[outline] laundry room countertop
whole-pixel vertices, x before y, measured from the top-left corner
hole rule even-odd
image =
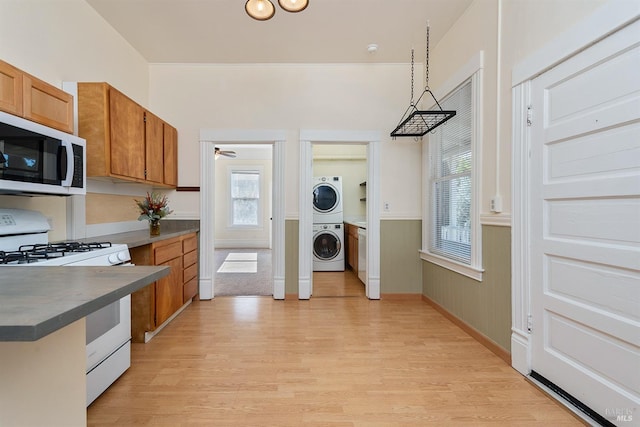
[[[349,224],[360,228],[366,229],[367,227],[367,222],[362,220],[358,220],[346,219],[344,221],[345,224]]]
[[[62,266],[38,267],[18,266],[1,266],[0,271],[0,342],[35,341],[51,333],[61,329],[111,303],[144,287],[169,273],[170,268],[165,266],[100,267]]]

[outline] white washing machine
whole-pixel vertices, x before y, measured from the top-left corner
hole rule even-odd
[[[323,176],[321,177],[314,177],[313,198],[313,222],[319,224],[338,224],[343,222],[342,177],[338,176]]]
[[[313,271],[345,271],[344,244],[344,227],[342,223],[339,224],[313,224]]]

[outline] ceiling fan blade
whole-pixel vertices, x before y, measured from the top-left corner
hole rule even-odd
[[[224,156],[232,158],[234,158],[237,156],[236,155],[235,151],[227,150],[221,150],[220,148],[216,147],[215,148],[215,154],[218,156]]]

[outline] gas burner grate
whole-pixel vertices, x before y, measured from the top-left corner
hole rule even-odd
[[[0,251],[0,264],[23,264],[36,262],[44,258],[43,257],[19,251],[12,251],[8,252]]]

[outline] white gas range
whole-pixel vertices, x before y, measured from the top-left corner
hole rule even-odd
[[[131,265],[128,247],[124,244],[112,244],[108,242],[68,242],[48,243],[48,232],[50,227],[46,218],[40,212],[17,209],[8,209],[0,208],[0,266],[7,268],[11,267],[54,266],[122,266]],[[130,294],[118,301],[106,306],[86,317],[87,367],[87,406],[91,403],[130,367],[131,311]]]

